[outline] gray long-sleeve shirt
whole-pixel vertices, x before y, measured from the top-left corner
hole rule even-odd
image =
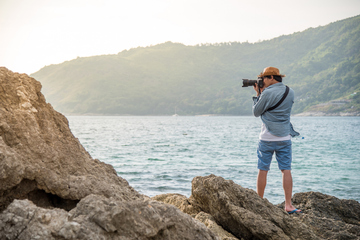
[[[254,98],[253,113],[256,118],[260,116],[262,121],[265,125],[268,131],[275,136],[282,137],[290,135],[293,136],[298,136],[300,133],[295,132],[290,122],[290,117],[292,106],[294,102],[294,91],[290,88],[289,92],[287,96],[283,102],[275,109],[268,111],[267,110],[278,103],[284,94],[286,87],[281,81],[268,87],[264,89],[262,93],[258,97]]]

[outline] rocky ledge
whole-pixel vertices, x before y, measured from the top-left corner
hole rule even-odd
[[[192,182],[192,195],[188,198],[178,194],[166,194],[150,198],[139,193],[130,186],[126,180],[118,176],[112,166],[92,158],[70,131],[67,119],[61,114],[54,110],[41,93],[41,83],[24,74],[14,73],[5,68],[0,68],[0,235],[0,239],[120,239],[126,240],[145,239],[287,239],[360,239],[360,203],[353,200],[340,200],[334,197],[312,192],[295,194],[293,198],[294,204],[300,207],[305,213],[289,215],[284,211],[281,205],[276,206],[261,198],[252,190],[241,187],[233,182],[214,175],[194,178]]]

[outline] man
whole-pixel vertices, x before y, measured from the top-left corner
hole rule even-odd
[[[259,170],[257,180],[257,192],[260,197],[263,197],[266,185],[267,176],[274,151],[278,162],[278,166],[282,173],[283,186],[285,197],[285,209],[289,214],[302,212],[291,204],[293,181],[292,183],[291,166],[292,159],[291,138],[300,134],[295,132],[290,122],[290,115],[294,97],[294,91],[283,84],[282,79],[286,75],[281,75],[279,69],[272,67],[267,67],[258,77],[263,78],[263,87],[261,88],[256,84],[253,89],[257,92],[257,97],[254,97],[253,113],[255,117],[261,117],[262,125],[257,152],[258,156],[258,168]]]

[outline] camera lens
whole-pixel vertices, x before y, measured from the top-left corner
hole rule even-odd
[[[241,87],[255,86],[255,85],[257,82],[257,80],[253,80],[243,79],[243,86]]]

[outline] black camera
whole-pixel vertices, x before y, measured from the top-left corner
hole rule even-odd
[[[259,77],[258,76],[258,80],[252,80],[246,79],[242,79],[243,81],[243,86],[241,87],[255,86],[256,83],[259,87],[259,88],[263,88],[264,84],[263,78]]]

